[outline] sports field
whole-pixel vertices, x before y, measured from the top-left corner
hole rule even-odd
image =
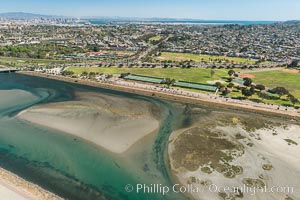
[[[268,71],[251,73],[254,77],[253,79],[256,84],[262,84],[270,88],[273,88],[278,86],[287,88],[293,95],[300,99],[300,75],[299,70],[291,70],[283,69],[285,70],[280,70]]]
[[[25,63],[45,63],[43,64],[52,63],[66,63],[66,61],[62,60],[45,59],[38,59],[26,58],[22,58],[6,57],[0,57],[0,62],[6,63],[8,62]]]
[[[177,80],[207,84],[211,81],[225,80],[224,77],[228,77],[228,70],[224,69],[215,69],[215,73],[213,77],[211,77],[211,69],[195,68],[186,69],[182,68],[135,68],[101,67],[72,67],[67,69],[67,70],[75,72],[75,74],[79,75],[83,73],[84,71],[89,72],[95,72],[107,74],[118,75],[122,73],[130,73],[139,75],[156,77],[161,78],[169,78]],[[271,89],[278,86],[287,88],[296,98],[300,99],[300,74],[298,70],[290,70],[284,69],[282,70],[265,71],[259,72],[247,73],[253,80],[255,84],[262,84]],[[282,99],[274,100],[268,100],[264,99],[263,101],[267,103],[284,105],[291,104],[286,98],[287,97],[282,97]],[[241,91],[236,92],[232,92],[227,96],[232,97],[243,97]],[[258,99],[262,100],[256,94],[248,99]]]
[[[162,38],[161,37],[160,35],[156,35],[156,36],[150,38],[149,41],[158,41]]]
[[[174,68],[154,68],[156,69],[148,68],[123,68],[111,67],[107,68],[93,67],[71,67],[66,70],[73,72],[78,75],[82,74],[83,71],[90,72],[95,72],[107,74],[112,74],[112,75],[124,73],[130,73],[140,75],[157,77],[162,78],[168,78],[185,81],[203,83],[207,83],[207,81],[218,80],[222,79],[222,77],[227,77],[227,70],[215,69],[215,73],[213,77],[211,77],[211,69],[204,69],[192,68],[188,69]]]

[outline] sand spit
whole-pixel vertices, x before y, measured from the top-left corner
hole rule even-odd
[[[254,124],[253,120],[246,126],[239,121],[239,117],[233,118],[224,114],[224,118],[228,118],[231,122],[221,121],[218,116],[213,119],[217,121],[205,123],[206,120],[195,123],[190,127],[175,132],[170,136],[169,154],[172,170],[182,185],[192,185],[199,190],[190,193],[196,199],[204,200],[239,199],[282,199],[291,200],[300,198],[300,184],[299,180],[300,166],[299,167],[300,159],[300,126],[291,124],[278,124],[277,122],[267,121],[263,126],[262,119],[256,118],[259,124]],[[238,192],[231,191],[236,188],[240,188]],[[230,188],[224,193],[226,187]],[[252,190],[256,187],[256,193]],[[259,187],[263,188],[263,190],[257,189]],[[246,121],[251,119],[247,117]]]
[[[51,193],[34,184],[30,183],[6,170],[0,168],[0,199],[7,200],[62,200],[62,198],[58,197],[58,196]]]
[[[139,100],[92,92],[78,92],[76,95],[76,100],[69,102],[55,103],[33,107],[20,113],[18,116],[21,119],[34,123],[55,129],[80,137],[96,144],[114,153],[122,153],[129,149],[132,145],[145,136],[156,131],[159,127],[159,121],[155,114],[157,112],[157,106],[149,102],[143,100]]]

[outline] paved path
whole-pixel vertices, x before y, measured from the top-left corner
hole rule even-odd
[[[35,198],[30,194],[15,186],[9,184],[1,180],[0,181],[0,199],[3,200],[36,200],[36,198]]]
[[[206,94],[197,92],[193,92],[185,90],[174,88],[166,88],[159,85],[155,85],[136,82],[126,81],[122,79],[117,79],[98,82],[90,80],[82,79],[77,79],[66,77],[59,75],[50,75],[32,72],[21,72],[30,75],[39,76],[52,79],[61,80],[69,82],[88,85],[96,87],[107,88],[115,90],[119,90],[127,92],[148,95],[154,95],[163,98],[183,102],[200,104],[204,102],[211,104],[215,104],[220,106],[229,107],[233,109],[239,109],[258,112],[270,113],[295,117],[300,117],[300,110],[285,107],[281,106],[261,103],[257,103],[247,100],[239,100],[235,99],[225,98],[221,96],[213,94]]]

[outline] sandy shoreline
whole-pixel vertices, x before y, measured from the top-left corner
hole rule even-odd
[[[75,92],[76,100],[72,101],[56,103],[44,104],[39,106],[35,106],[23,111],[18,114],[18,118],[29,122],[58,130],[84,139],[115,153],[123,153],[126,151],[138,141],[147,135],[152,133],[158,129],[160,124],[158,119],[153,116],[152,110],[156,105],[143,100],[137,100],[128,98],[102,94],[93,92]]]
[[[219,101],[207,98],[200,98],[180,95],[167,93],[159,91],[156,91],[138,88],[128,87],[114,84],[104,83],[86,80],[77,79],[55,75],[51,75],[34,72],[18,72],[18,73],[46,78],[63,81],[77,84],[81,84],[95,87],[104,88],[131,93],[144,95],[149,96],[153,96],[168,100],[193,104],[198,105],[202,105],[204,104],[222,108],[229,108],[232,110],[240,110],[255,113],[276,115],[280,117],[288,117],[294,119],[300,119],[300,111],[296,112],[287,111],[271,109],[272,108],[263,107],[252,105],[247,105],[222,101]]]
[[[39,186],[29,182],[4,169],[0,167],[0,199],[7,200],[63,200],[60,197],[50,192],[45,190]]]

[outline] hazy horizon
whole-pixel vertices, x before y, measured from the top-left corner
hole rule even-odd
[[[169,20],[167,19],[174,20],[185,20],[198,21],[196,20],[203,21],[258,21],[273,22],[290,21],[288,20],[250,20],[230,19],[206,19],[186,18],[182,18],[162,17],[140,17],[130,16],[126,17],[118,16],[72,16],[64,15],[56,14],[58,15],[53,14],[43,13],[38,13],[19,11],[12,12],[14,11],[10,12],[0,12],[0,15],[7,14],[28,14],[45,16],[58,17],[72,18],[85,19],[138,19],[150,19],[148,20],[154,19],[158,19]],[[295,19],[290,19],[293,20]]]
[[[248,1],[232,0],[222,1],[224,0],[216,0],[212,2],[205,0],[187,0],[183,2],[179,0],[167,0],[163,1],[155,0],[148,2],[133,0],[122,1],[122,0],[99,1],[95,0],[54,0],[50,1],[30,0],[10,0],[1,3],[0,13],[15,12],[23,12],[50,15],[54,15],[78,17],[87,17],[91,16],[104,17],[124,17],[147,18],[167,18],[213,20],[236,20],[259,21],[277,21],[296,20],[300,19],[300,13],[297,11],[300,6],[300,1],[296,0],[288,0],[284,1],[278,0],[267,0],[263,1],[257,0]]]

